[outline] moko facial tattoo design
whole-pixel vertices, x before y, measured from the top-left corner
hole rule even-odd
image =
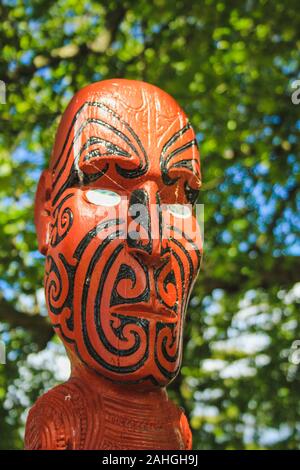
[[[98,82],[84,88],[74,96],[63,116],[58,129],[49,167],[41,176],[36,197],[35,216],[39,249],[46,256],[44,285],[49,316],[54,329],[64,343],[72,365],[71,379],[40,398],[30,412],[26,429],[26,447],[34,449],[191,449],[191,435],[184,413],[168,400],[165,388],[177,375],[181,363],[183,330],[188,300],[200,266],[202,247],[200,231],[195,212],[195,205],[200,185],[200,162],[195,134],[185,114],[173,98],[155,86],[139,81],[117,79]]]

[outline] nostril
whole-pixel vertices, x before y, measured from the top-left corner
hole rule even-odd
[[[127,242],[128,246],[132,249],[143,250],[150,251],[151,249],[151,239],[149,239],[149,237],[144,238],[146,237],[141,236],[141,234],[140,230],[134,230],[136,231],[132,231],[128,232],[127,237]]]
[[[156,255],[147,253],[147,251],[138,250],[134,250],[136,251],[130,253],[143,265],[147,267],[158,267],[164,259],[159,255]]]

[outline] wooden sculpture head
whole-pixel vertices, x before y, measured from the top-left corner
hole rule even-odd
[[[181,363],[183,325],[189,295],[199,268],[202,249],[195,213],[193,208],[200,185],[200,161],[194,132],[185,114],[173,98],[155,86],[140,81],[115,79],[95,83],[84,88],[74,96],[64,114],[59,126],[49,168],[41,176],[36,197],[35,216],[40,251],[46,256],[45,273],[45,288],[48,311],[53,327],[61,338],[73,363],[79,362],[100,375],[117,382],[153,384],[163,386],[169,383],[177,374]]]

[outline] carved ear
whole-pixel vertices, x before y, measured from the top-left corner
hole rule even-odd
[[[35,198],[34,222],[36,227],[38,243],[38,248],[41,253],[45,255],[47,254],[50,237],[50,228],[51,214],[50,209],[51,201],[52,179],[52,171],[47,169],[42,172],[39,182]]]

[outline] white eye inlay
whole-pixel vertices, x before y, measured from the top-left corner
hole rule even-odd
[[[97,189],[91,189],[93,190],[88,190],[86,193],[86,197],[88,201],[96,205],[100,205],[110,207],[114,206],[120,203],[121,199],[120,195],[115,192],[109,190]]]
[[[191,216],[192,214],[191,208],[187,205],[177,204],[170,204],[169,206],[168,204],[168,209],[172,215],[173,215],[180,218],[187,218]]]

